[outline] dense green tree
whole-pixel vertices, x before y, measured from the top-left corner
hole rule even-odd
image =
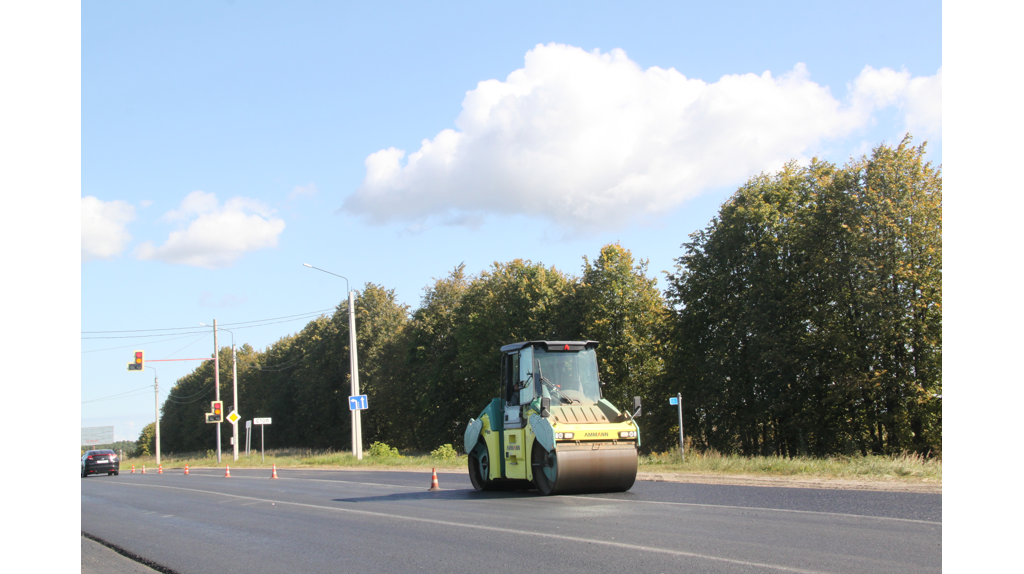
[[[897,147],[879,146],[872,155],[839,168],[816,160],[803,169],[792,163],[776,174],[755,177],[737,191],[706,229],[693,234],[669,281],[668,297],[675,307],[671,376],[685,391],[692,434],[704,445],[747,453],[893,452],[909,448],[925,451],[939,448],[941,317],[941,175],[922,160],[924,148],[912,148],[907,139]]]
[[[664,393],[654,394],[656,386],[664,371],[664,324],[668,310],[654,279],[647,276],[648,261],[644,260],[636,261],[629,250],[617,243],[604,246],[593,262],[584,256],[583,275],[576,296],[580,317],[582,338],[599,341],[598,362],[604,397],[624,411],[632,409],[633,397],[638,396],[646,400],[648,411],[654,413],[652,400],[662,401]]]
[[[134,450],[131,454],[138,457],[155,455],[155,423],[148,423],[142,430],[135,444]]]

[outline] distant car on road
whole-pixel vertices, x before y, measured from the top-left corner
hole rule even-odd
[[[98,474],[119,475],[119,460],[114,450],[106,449],[102,450],[91,450],[86,452],[82,457],[81,476],[84,478],[91,474]]]

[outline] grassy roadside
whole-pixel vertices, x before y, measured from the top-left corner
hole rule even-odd
[[[921,483],[942,485],[942,460],[935,458],[929,459],[916,454],[823,457],[796,457],[723,455],[715,452],[699,453],[688,453],[684,463],[677,452],[641,456],[639,472],[670,473],[682,473],[694,475],[740,476],[785,479],[844,480],[842,481]]]
[[[702,477],[727,477],[769,479],[782,482],[808,480],[829,482],[892,483],[911,485],[942,485],[942,459],[929,459],[913,454],[890,456],[841,456],[828,458],[724,455],[713,452],[687,454],[685,461],[675,452],[641,455],[638,469],[639,473],[670,479],[675,475],[698,479]],[[222,452],[222,463],[218,465],[214,452],[173,454],[161,456],[164,469],[182,469],[187,463],[191,468],[228,466],[239,468],[291,468],[425,470],[465,471],[467,458],[449,453],[447,458],[418,453],[399,455],[395,452],[364,453],[364,458],[358,461],[348,452],[315,451],[308,449],[275,449],[266,452],[264,461],[256,451],[233,462],[231,450]],[[123,459],[121,469],[127,471],[131,466],[152,468],[156,465],[154,456]]]

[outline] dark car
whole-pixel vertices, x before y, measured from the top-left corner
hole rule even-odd
[[[98,474],[119,475],[119,460],[115,451],[108,449],[101,450],[91,450],[85,453],[81,459],[82,463],[81,476],[84,478],[91,474]]]

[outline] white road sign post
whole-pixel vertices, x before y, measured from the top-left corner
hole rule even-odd
[[[253,418],[253,424],[261,426],[261,464],[265,462],[264,437],[264,433],[263,429],[265,425],[271,424],[271,420],[270,416],[265,418]]]
[[[248,457],[250,454],[250,440],[251,434],[252,420],[248,420],[246,423],[246,456]]]

